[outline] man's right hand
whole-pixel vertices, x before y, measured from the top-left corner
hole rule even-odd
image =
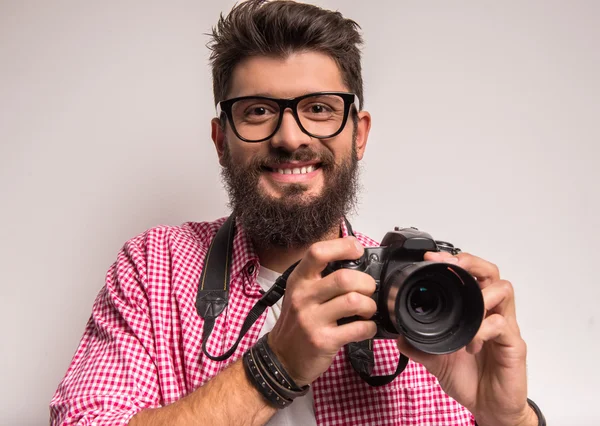
[[[269,345],[299,387],[310,384],[328,369],[337,353],[345,344],[372,338],[376,333],[376,324],[370,320],[377,308],[376,303],[371,297],[376,288],[375,280],[366,273],[345,269],[338,270],[323,278],[321,274],[329,262],[350,259],[356,259],[362,256],[364,249],[354,236],[338,239],[319,242],[311,246],[288,280],[280,317],[268,337]],[[337,320],[355,315],[366,319],[338,325]]]

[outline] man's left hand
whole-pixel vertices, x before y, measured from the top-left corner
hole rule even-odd
[[[498,268],[490,262],[466,253],[461,253],[455,257],[445,252],[428,252],[423,260],[445,262],[456,264],[471,273],[477,280],[482,290],[486,313],[480,329],[469,345],[454,353],[443,355],[430,355],[417,350],[400,337],[398,343],[399,350],[413,360],[425,366],[429,372],[437,377],[444,391],[472,412],[480,426],[537,426],[537,417],[527,403],[526,344],[521,337],[517,322],[513,287],[511,283],[501,279]]]

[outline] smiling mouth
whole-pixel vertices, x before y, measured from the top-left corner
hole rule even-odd
[[[289,168],[277,168],[263,167],[264,170],[284,175],[294,174],[295,175],[299,175],[311,173],[320,168],[321,164],[319,163],[301,167]]]

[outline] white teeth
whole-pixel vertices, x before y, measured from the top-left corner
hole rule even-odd
[[[285,169],[275,169],[276,172],[280,174],[304,174],[313,172],[316,169],[314,165],[309,165],[311,166],[306,166],[301,168]]]

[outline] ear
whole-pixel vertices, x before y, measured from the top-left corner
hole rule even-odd
[[[371,126],[371,116],[369,112],[365,111],[359,111],[358,114],[358,122],[356,132],[356,141],[357,159],[360,160],[363,158]]]
[[[211,121],[211,137],[215,146],[219,160],[219,162],[223,167],[223,156],[225,144],[226,143],[225,130],[221,125],[221,121],[217,118],[213,118]]]

